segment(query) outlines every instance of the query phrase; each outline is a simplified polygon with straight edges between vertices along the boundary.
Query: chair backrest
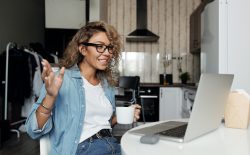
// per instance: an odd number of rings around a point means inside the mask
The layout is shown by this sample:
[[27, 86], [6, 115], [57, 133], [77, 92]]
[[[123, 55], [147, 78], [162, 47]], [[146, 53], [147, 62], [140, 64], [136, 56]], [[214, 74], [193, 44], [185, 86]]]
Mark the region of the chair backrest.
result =
[[40, 155], [49, 155], [51, 148], [50, 140], [48, 135], [45, 135], [47, 136], [42, 136], [44, 137], [40, 138], [39, 142], [40, 140]]
[[115, 99], [117, 99], [116, 101], [120, 103], [122, 103], [118, 101], [123, 101], [123, 104], [124, 102], [125, 104], [127, 99], [128, 103], [127, 101], [128, 104], [134, 104], [137, 100], [139, 96], [139, 91], [140, 77], [138, 76], [120, 76], [119, 79], [119, 88], [125, 89], [124, 90], [124, 96], [120, 96]]
[[138, 76], [120, 76], [119, 79], [119, 87], [126, 89], [130, 89], [137, 90], [139, 86], [140, 81], [140, 77]]

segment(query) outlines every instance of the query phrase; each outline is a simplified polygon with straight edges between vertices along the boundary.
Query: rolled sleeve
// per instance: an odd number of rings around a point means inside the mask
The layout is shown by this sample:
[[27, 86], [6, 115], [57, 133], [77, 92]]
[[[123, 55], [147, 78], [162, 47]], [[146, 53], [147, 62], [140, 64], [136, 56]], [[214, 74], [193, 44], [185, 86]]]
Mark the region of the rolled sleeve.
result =
[[26, 120], [25, 126], [28, 134], [29, 134], [31, 138], [35, 139], [39, 138], [45, 134], [46, 134], [51, 130], [53, 125], [53, 120], [51, 115], [50, 117], [47, 121], [42, 128], [43, 129], [39, 129], [38, 126], [36, 115], [36, 111], [39, 106], [41, 103], [46, 94], [46, 91], [44, 85], [41, 90], [41, 94], [38, 100], [35, 104], [33, 104], [31, 111], [27, 119]]
[[26, 121], [26, 124], [25, 124], [27, 132], [30, 136], [31, 137], [34, 139], [40, 138], [42, 136], [49, 132], [52, 128], [52, 116], [49, 118], [42, 128], [43, 129], [39, 129], [38, 126], [36, 115], [36, 109], [37, 109], [39, 105], [35, 105], [37, 106], [33, 108], [33, 110], [30, 114]]

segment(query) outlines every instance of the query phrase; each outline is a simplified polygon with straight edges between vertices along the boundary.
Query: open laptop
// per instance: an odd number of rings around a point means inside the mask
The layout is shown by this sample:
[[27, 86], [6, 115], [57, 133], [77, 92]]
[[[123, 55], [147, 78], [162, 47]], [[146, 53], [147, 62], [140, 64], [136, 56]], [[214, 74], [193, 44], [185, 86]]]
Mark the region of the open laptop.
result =
[[169, 140], [179, 142], [186, 142], [205, 134], [212, 131], [216, 129], [220, 126], [221, 122], [224, 112], [225, 105], [231, 86], [234, 76], [230, 74], [201, 74], [200, 80], [194, 102], [192, 111], [188, 122], [172, 121], [163, 122], [152, 126], [140, 128], [138, 129], [130, 130], [129, 133], [138, 135], [155, 134], [159, 134], [161, 139]]

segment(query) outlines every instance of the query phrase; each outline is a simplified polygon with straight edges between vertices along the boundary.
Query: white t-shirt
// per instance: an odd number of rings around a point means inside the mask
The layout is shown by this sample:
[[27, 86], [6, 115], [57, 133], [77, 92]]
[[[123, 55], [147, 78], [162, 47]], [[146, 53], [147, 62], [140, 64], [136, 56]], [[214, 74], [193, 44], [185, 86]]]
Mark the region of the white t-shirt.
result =
[[88, 82], [84, 77], [82, 77], [84, 84], [83, 86], [85, 90], [86, 107], [85, 118], [80, 140], [79, 142], [81, 142], [90, 137], [102, 129], [111, 129], [110, 123], [109, 121], [111, 117], [113, 112], [111, 103], [110, 102], [105, 95], [104, 91], [100, 83], [97, 85], [93, 85]]

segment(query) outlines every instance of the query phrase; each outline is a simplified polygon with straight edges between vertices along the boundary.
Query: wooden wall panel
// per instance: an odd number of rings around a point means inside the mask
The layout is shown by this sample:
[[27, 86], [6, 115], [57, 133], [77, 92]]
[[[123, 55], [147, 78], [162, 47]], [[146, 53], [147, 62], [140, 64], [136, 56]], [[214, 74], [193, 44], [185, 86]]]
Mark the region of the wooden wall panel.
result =
[[[166, 29], [165, 27], [166, 32], [165, 37], [166, 54], [171, 54], [173, 56], [172, 50], [173, 48], [173, 23], [172, 25], [173, 21], [173, 0], [167, 0], [166, 3], [165, 8], [166, 6]], [[168, 66], [166, 70], [167, 70], [167, 74], [172, 74], [173, 70], [172, 65]]]
[[180, 38], [179, 40], [180, 35], [180, 31], [179, 14], [180, 8], [179, 10], [180, 4], [180, 0], [173, 0], [172, 3], [173, 1], [172, 8], [173, 6], [172, 13], [173, 18], [172, 27], [173, 34], [172, 39], [173, 48], [172, 49], [172, 56], [177, 59], [173, 59], [172, 68], [173, 68], [172, 70], [173, 78], [173, 82], [177, 82], [179, 74], [177, 66], [178, 65], [178, 61], [177, 57], [179, 56], [180, 44]]
[[187, 41], [186, 43], [187, 38], [186, 35], [187, 37], [187, 32], [189, 29], [188, 30], [186, 25], [187, 23], [187, 15], [186, 13], [187, 7], [186, 5], [187, 1], [180, 0], [180, 8], [179, 12], [180, 12], [179, 16], [180, 28], [180, 35], [179, 39], [180, 47], [179, 54], [181, 57], [182, 64], [181, 62], [182, 71], [185, 72], [187, 67], [187, 61], [186, 57], [187, 53]]
[[[117, 8], [119, 7], [119, 10], [118, 8], [117, 10], [117, 14], [116, 19], [117, 28], [118, 32], [122, 35], [123, 38], [124, 36], [124, 28], [125, 30], [124, 25], [124, 9], [125, 5], [124, 4], [124, 0], [116, 0], [117, 6], [116, 4], [116, 8]], [[119, 6], [122, 6], [120, 7]]]
[[123, 33], [122, 36], [123, 34], [124, 46], [123, 44], [124, 48], [125, 49], [128, 51], [130, 51], [130, 44], [126, 44], [126, 38], [125, 40], [126, 35], [130, 33], [132, 30], [130, 24], [131, 18], [131, 14], [129, 13], [131, 8], [130, 5], [131, 5], [130, 0], [124, 0], [124, 8], [122, 17], [123, 15], [124, 17], [124, 23], [123, 21], [124, 27], [123, 25], [124, 29]]
[[[130, 33], [131, 32], [136, 29], [136, 0], [130, 0], [131, 6], [130, 12], [126, 12], [131, 14], [131, 20], [129, 21], [126, 22], [129, 23], [130, 23], [130, 29], [131, 27], [130, 31], [131, 29]], [[128, 52], [132, 52], [131, 51], [133, 52], [138, 51], [137, 46], [138, 45], [134, 42], [128, 43], [126, 41], [126, 44], [130, 44], [131, 45], [131, 49], [129, 50], [132, 50]], [[127, 51], [126, 48], [125, 51]]]
[[[149, 60], [151, 59], [150, 55], [151, 57], [152, 45], [149, 43], [138, 43], [138, 51], [141, 53], [139, 54], [144, 53], [143, 56], [141, 55], [143, 58], [141, 59], [145, 59]], [[152, 64], [147, 61], [143, 61], [143, 63], [141, 65], [142, 68], [149, 68], [146, 70], [142, 69], [141, 71], [142, 71], [141, 75], [142, 75], [140, 80], [143, 81], [151, 81], [151, 68]], [[152, 4], [151, 0], [148, 1], [147, 10], [147, 23], [148, 29], [152, 30], [152, 7], [151, 2]]]
[[116, 25], [117, 21], [117, 17], [116, 19], [117, 11], [117, 4], [116, 6], [117, 0], [110, 0], [110, 3], [107, 3], [111, 5], [107, 7], [110, 7], [109, 12], [110, 10], [110, 17], [108, 19], [110, 20], [108, 22], [117, 28], [117, 23]]
[[[147, 25], [148, 29], [155, 33], [160, 37], [158, 42], [147, 43], [127, 42], [125, 36], [136, 29], [136, 0], [108, 0], [108, 22], [116, 27], [121, 34], [123, 40], [125, 52], [134, 52], [145, 53], [139, 55], [142, 57], [135, 60], [136, 67], [143, 68], [138, 75], [141, 75], [141, 82], [159, 82], [159, 76], [157, 75], [164, 73], [162, 58], [167, 54], [171, 54], [174, 58], [166, 70], [168, 74], [173, 74], [173, 82], [179, 82], [178, 62], [177, 58], [182, 56], [181, 66], [182, 70], [190, 72], [193, 82], [196, 82], [200, 63], [199, 62], [199, 55], [190, 54], [189, 49], [189, 17], [192, 12], [199, 4], [201, 0], [147, 0], [147, 18], [148, 20]], [[124, 67], [128, 65], [123, 64], [123, 71], [122, 74], [127, 72], [131, 69]], [[151, 61], [142, 62], [143, 59]], [[126, 59], [131, 54], [127, 54]]]
[[[161, 34], [159, 32], [159, 26], [160, 22], [159, 17], [159, 0], [151, 0], [151, 7], [152, 13], [151, 24], [152, 28], [151, 31], [156, 34], [161, 38]], [[151, 60], [151, 75], [158, 75], [159, 73], [158, 68], [156, 68], [158, 61], [156, 61], [157, 54], [159, 53], [159, 43], [160, 41], [156, 42], [152, 42]], [[152, 76], [149, 78], [151, 81], [155, 81], [159, 79], [158, 76]]]
[[156, 68], [158, 68], [158, 72], [161, 73], [167, 72], [166, 71], [166, 70], [163, 65], [163, 60], [165, 56], [166, 58], [166, 41], [165, 43], [166, 37], [166, 13], [167, 15], [166, 8], [166, 4], [165, 6], [166, 1], [164, 0], [159, 0], [159, 7], [158, 11], [159, 9], [158, 15], [159, 13], [159, 37], [162, 39], [159, 39], [159, 50], [158, 54], [159, 56], [158, 63]]

